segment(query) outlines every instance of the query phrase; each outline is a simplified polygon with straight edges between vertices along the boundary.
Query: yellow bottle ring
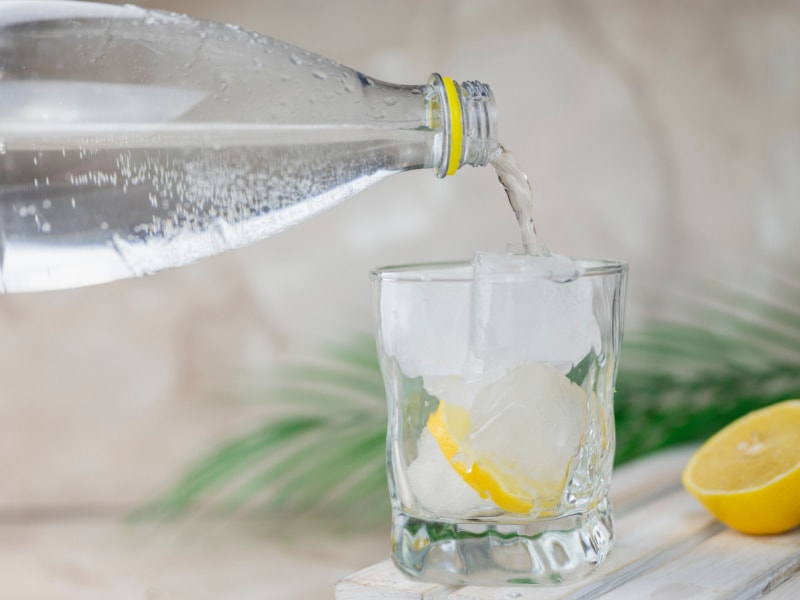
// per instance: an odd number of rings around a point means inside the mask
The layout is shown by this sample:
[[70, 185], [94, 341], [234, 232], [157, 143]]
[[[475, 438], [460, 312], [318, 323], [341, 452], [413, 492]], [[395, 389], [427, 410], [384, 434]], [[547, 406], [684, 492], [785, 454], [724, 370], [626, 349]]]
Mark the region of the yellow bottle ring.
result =
[[460, 165], [463, 140], [463, 129], [461, 103], [456, 85], [453, 79], [448, 77], [441, 77], [445, 93], [446, 110], [448, 111], [450, 130], [450, 137], [449, 152], [447, 168], [445, 173], [447, 176], [455, 174]]

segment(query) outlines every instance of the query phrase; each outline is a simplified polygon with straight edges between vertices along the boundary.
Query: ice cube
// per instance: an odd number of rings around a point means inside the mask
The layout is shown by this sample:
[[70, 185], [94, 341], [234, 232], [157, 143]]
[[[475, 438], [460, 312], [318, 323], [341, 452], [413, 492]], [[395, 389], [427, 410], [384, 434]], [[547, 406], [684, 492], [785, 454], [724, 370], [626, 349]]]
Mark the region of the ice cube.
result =
[[566, 256], [551, 253], [548, 249], [539, 254], [530, 254], [522, 253], [520, 248], [512, 245], [514, 252], [497, 253], [478, 251], [474, 253], [472, 263], [475, 274], [487, 274], [491, 273], [511, 275], [523, 273], [534, 274], [560, 281], [566, 281], [574, 279], [582, 274], [582, 269], [580, 265]]
[[548, 364], [534, 362], [521, 365], [499, 380], [487, 386], [477, 395], [471, 412], [472, 426], [467, 441], [478, 461], [483, 455], [514, 472], [524, 474], [524, 480], [530, 480], [543, 487], [536, 492], [560, 494], [571, 464], [579, 449], [588, 425], [588, 408], [586, 392]]
[[459, 376], [423, 376], [423, 385], [427, 393], [450, 404], [460, 406], [469, 409], [472, 405], [476, 396], [483, 388], [494, 380], [493, 374], [481, 373], [481, 377], [473, 378], [467, 378]]
[[381, 284], [380, 309], [380, 321], [382, 344], [386, 353], [395, 357], [402, 372], [411, 378], [423, 375], [454, 375], [462, 373], [464, 363], [468, 354], [470, 322], [471, 265], [466, 265], [462, 268], [437, 271], [420, 271], [416, 280], [413, 273], [403, 273], [403, 280], [384, 279]]
[[408, 467], [407, 474], [409, 487], [412, 493], [423, 509], [438, 515], [455, 516], [473, 512], [488, 504], [458, 474], [446, 459], [434, 437], [426, 427], [421, 434], [418, 457]]
[[502, 365], [510, 368], [522, 362], [539, 361], [569, 365], [576, 364], [594, 348], [599, 350], [601, 342], [600, 331], [593, 309], [594, 292], [591, 278], [581, 277], [581, 266], [566, 257], [476, 253], [474, 260], [474, 278], [471, 320], [471, 337], [472, 351], [485, 369]]

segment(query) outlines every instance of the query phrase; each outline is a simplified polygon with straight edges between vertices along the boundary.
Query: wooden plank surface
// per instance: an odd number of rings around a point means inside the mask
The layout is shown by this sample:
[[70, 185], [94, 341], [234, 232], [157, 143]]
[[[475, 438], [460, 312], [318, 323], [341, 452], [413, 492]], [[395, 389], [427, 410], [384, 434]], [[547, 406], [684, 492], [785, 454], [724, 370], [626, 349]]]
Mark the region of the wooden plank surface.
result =
[[336, 587], [336, 600], [548, 600], [563, 599], [578, 600], [602, 597], [626, 599], [657, 598], [757, 598], [768, 595], [771, 600], [800, 599], [800, 529], [778, 536], [753, 537], [735, 533], [714, 520], [680, 485], [680, 474], [692, 450], [684, 448], [655, 455], [622, 468], [614, 473], [611, 494], [616, 520], [616, 544], [608, 559], [594, 574], [581, 582], [559, 587], [453, 587], [416, 582], [406, 578], [388, 559], [341, 580]]

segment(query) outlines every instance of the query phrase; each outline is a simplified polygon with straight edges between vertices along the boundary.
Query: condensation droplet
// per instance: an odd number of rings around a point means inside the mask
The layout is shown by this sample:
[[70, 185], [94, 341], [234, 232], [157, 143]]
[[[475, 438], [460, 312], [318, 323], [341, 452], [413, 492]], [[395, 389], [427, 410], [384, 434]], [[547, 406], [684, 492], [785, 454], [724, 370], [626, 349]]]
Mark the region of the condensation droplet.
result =
[[51, 226], [49, 222], [45, 222], [41, 224], [41, 231], [44, 233], [49, 233], [51, 230]]
[[311, 72], [313, 76], [314, 77], [320, 80], [325, 80], [327, 79], [327, 75], [324, 71], [315, 70]]

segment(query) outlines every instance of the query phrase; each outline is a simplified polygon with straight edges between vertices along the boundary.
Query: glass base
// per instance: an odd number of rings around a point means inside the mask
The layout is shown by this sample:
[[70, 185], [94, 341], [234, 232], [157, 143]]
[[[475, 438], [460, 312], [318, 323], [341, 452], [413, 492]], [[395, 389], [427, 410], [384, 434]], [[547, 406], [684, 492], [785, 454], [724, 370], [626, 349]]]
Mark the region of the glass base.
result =
[[589, 511], [578, 515], [527, 523], [508, 524], [472, 522], [448, 523], [425, 520], [399, 513], [395, 514], [392, 530], [392, 558], [401, 571], [415, 579], [451, 585], [555, 585], [583, 578], [602, 563], [613, 545], [614, 537], [613, 520], [606, 501]]

